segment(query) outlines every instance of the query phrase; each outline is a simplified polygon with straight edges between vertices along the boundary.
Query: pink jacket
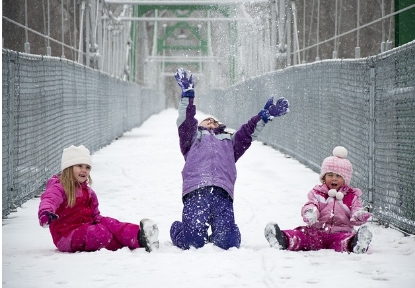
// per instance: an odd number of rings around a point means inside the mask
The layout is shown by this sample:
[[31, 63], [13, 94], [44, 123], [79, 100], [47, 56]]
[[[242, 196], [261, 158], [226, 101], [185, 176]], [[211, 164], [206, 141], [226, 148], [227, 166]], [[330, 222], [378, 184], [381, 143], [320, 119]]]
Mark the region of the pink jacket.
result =
[[58, 215], [60, 217], [51, 223], [49, 227], [53, 240], [53, 241], [57, 247], [62, 247], [69, 243], [74, 230], [86, 223], [98, 223], [102, 217], [98, 208], [98, 200], [94, 191], [84, 182], [81, 187], [76, 193], [76, 204], [72, 207], [68, 207], [68, 203], [66, 195], [62, 185], [57, 175], [55, 175], [48, 180], [45, 191], [41, 196], [41, 201], [39, 205], [38, 216], [45, 211], [52, 212]]
[[302, 207], [301, 214], [304, 218], [304, 212], [316, 206], [317, 218], [317, 222], [310, 226], [319, 229], [324, 229], [327, 233], [344, 232], [354, 232], [354, 226], [359, 226], [365, 223], [368, 220], [359, 220], [355, 213], [362, 210], [362, 204], [360, 198], [362, 194], [361, 190], [357, 188], [352, 188], [345, 185], [340, 188], [339, 192], [343, 193], [345, 197], [341, 200], [328, 196], [328, 188], [324, 183], [316, 186], [308, 193], [308, 202]]

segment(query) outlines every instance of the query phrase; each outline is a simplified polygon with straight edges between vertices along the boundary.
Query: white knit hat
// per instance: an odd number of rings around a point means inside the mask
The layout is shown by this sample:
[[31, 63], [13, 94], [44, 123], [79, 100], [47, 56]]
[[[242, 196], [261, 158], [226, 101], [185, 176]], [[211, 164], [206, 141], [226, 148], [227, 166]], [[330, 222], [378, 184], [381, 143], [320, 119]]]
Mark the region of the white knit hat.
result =
[[320, 180], [322, 183], [325, 174], [330, 172], [335, 173], [343, 177], [347, 185], [349, 185], [351, 180], [352, 175], [352, 171], [353, 171], [351, 162], [346, 158], [348, 153], [346, 148], [342, 146], [338, 146], [333, 149], [333, 156], [326, 157], [324, 160], [321, 167]]
[[66, 168], [70, 167], [77, 164], [86, 164], [90, 166], [92, 166], [92, 159], [90, 153], [90, 152], [86, 147], [82, 145], [78, 146], [71, 145], [70, 147], [64, 149], [62, 154], [61, 165], [61, 171], [62, 171]]

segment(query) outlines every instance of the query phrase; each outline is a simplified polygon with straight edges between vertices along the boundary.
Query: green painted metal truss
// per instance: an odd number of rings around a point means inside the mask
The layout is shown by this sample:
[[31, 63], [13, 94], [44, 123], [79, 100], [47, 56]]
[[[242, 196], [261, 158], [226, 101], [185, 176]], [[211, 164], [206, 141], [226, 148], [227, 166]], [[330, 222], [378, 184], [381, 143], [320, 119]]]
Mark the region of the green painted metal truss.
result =
[[[156, 4], [147, 5], [131, 3], [133, 7], [133, 18], [144, 20], [150, 11], [163, 11], [175, 16], [168, 18], [169, 25], [166, 25], [161, 36], [157, 36], [157, 44], [156, 51], [157, 55], [151, 56], [161, 56], [167, 54], [173, 54], [182, 51], [186, 54], [190, 51], [196, 51], [200, 57], [205, 57], [206, 61], [211, 61], [212, 59], [209, 54], [210, 47], [208, 46], [211, 42], [207, 39], [210, 35], [200, 33], [200, 28], [197, 24], [201, 21], [196, 21], [190, 17], [196, 13], [202, 12], [205, 15], [211, 12], [222, 15], [223, 19], [232, 19], [237, 3], [215, 1], [215, 4], [201, 4], [199, 0], [196, 4], [176, 4], [172, 5], [164, 4]], [[229, 21], [229, 38], [232, 44], [230, 50], [236, 50], [236, 23], [233, 21]], [[230, 75], [232, 82], [235, 78], [236, 55], [235, 51], [230, 51]], [[168, 65], [188, 64], [188, 61], [184, 62], [169, 60], [169, 57], [164, 57], [163, 64]], [[163, 17], [157, 16], [149, 21], [163, 21]], [[133, 34], [138, 32], [132, 29], [132, 39], [136, 39]], [[218, 18], [205, 18], [205, 21], [215, 20]], [[196, 60], [194, 65], [199, 65]], [[183, 39], [186, 34], [185, 41]]]

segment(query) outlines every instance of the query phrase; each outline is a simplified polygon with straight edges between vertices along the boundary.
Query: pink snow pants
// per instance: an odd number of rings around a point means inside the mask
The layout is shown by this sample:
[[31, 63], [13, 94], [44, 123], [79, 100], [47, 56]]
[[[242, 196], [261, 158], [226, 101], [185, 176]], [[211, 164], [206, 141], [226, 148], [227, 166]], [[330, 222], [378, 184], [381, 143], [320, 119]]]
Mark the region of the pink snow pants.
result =
[[68, 238], [62, 238], [58, 243], [57, 247], [59, 251], [66, 252], [89, 251], [96, 251], [103, 248], [114, 251], [124, 247], [128, 247], [131, 249], [139, 248], [138, 234], [140, 229], [139, 225], [123, 222], [119, 222], [118, 220], [108, 217], [104, 217], [100, 219], [100, 223], [93, 224], [89, 223], [83, 225], [73, 231]]
[[301, 226], [291, 230], [285, 230], [281, 231], [286, 235], [288, 245], [287, 250], [294, 251], [305, 251], [327, 249], [332, 249], [338, 252], [350, 252], [349, 243], [356, 233], [354, 232], [348, 232], [326, 233], [325, 231], [317, 229], [312, 227]]

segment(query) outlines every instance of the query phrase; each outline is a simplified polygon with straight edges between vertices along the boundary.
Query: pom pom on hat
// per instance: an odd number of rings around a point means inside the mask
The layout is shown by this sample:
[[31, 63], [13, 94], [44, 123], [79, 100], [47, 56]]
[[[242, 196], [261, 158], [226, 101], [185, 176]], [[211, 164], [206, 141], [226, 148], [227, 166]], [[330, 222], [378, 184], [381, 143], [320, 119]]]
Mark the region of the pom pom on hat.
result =
[[90, 166], [92, 166], [92, 159], [90, 153], [90, 152], [86, 147], [82, 145], [78, 146], [71, 145], [70, 147], [64, 149], [62, 154], [61, 165], [61, 171], [62, 171], [66, 168], [79, 164], [86, 164]]
[[335, 156], [341, 158], [346, 158], [348, 153], [347, 149], [345, 147], [341, 146], [338, 146], [333, 149], [333, 156]]
[[328, 191], [328, 195], [331, 197], [335, 197], [337, 192], [337, 190], [335, 189], [331, 189]]
[[351, 180], [352, 172], [353, 171], [351, 162], [347, 158], [348, 152], [346, 148], [342, 146], [338, 146], [333, 149], [333, 156], [328, 156], [330, 157], [325, 158], [322, 164], [320, 176], [320, 181], [323, 182], [323, 179], [326, 173], [335, 173], [343, 177], [343, 178], [348, 186]]
[[344, 198], [344, 194], [341, 192], [337, 192], [337, 190], [335, 189], [331, 189], [328, 191], [328, 195], [331, 197], [335, 198], [339, 200], [342, 200]]

